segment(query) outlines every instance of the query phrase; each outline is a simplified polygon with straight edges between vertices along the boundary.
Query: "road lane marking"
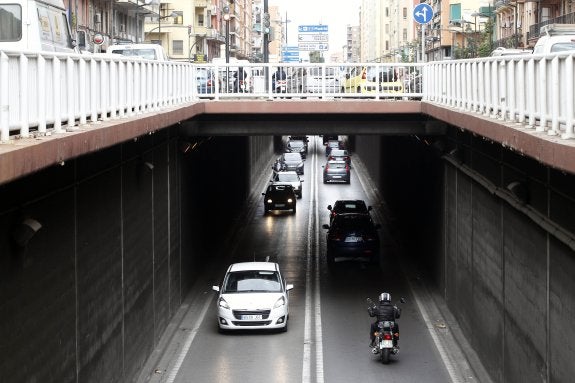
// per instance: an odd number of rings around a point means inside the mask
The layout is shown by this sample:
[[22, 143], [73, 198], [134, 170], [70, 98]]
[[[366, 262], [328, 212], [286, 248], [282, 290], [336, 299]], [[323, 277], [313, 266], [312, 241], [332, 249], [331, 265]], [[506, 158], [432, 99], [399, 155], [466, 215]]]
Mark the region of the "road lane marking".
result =
[[213, 296], [214, 295], [210, 294], [208, 299], [205, 300], [204, 306], [200, 314], [195, 323], [194, 327], [187, 337], [183, 346], [178, 355], [176, 362], [169, 375], [165, 383], [173, 383], [189, 350], [194, 339], [199, 330], [200, 326], [201, 325], [212, 302]]
[[[315, 224], [314, 248], [315, 260], [315, 279], [314, 283], [315, 293], [315, 336], [316, 358], [316, 383], [324, 383], [323, 356], [323, 341], [321, 317], [320, 277], [320, 254], [319, 225], [320, 217], [319, 219], [318, 189], [319, 189], [317, 177], [315, 175], [313, 185], [315, 186], [314, 190], [315, 204], [314, 208]], [[318, 154], [314, 155], [314, 169], [317, 169], [318, 162], [317, 158]]]

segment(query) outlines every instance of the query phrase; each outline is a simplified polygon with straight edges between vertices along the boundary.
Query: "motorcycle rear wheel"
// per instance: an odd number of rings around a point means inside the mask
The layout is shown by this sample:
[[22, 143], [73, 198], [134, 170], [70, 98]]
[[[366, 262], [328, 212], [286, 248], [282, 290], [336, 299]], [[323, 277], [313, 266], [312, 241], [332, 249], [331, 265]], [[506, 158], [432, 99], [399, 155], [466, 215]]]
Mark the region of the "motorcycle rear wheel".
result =
[[381, 362], [384, 364], [388, 364], [389, 362], [390, 354], [390, 350], [389, 348], [385, 348], [381, 350], [380, 351], [380, 356]]

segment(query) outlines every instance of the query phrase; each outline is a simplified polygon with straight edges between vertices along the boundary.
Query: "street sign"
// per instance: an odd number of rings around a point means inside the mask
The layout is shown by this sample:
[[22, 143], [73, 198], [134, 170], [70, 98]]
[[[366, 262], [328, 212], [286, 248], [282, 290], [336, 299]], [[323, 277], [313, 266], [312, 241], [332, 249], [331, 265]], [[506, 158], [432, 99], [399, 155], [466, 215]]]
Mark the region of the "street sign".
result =
[[299, 57], [299, 50], [295, 51], [289, 51], [283, 50], [282, 53], [282, 57]]
[[283, 49], [285, 51], [299, 51], [299, 48], [296, 46], [283, 46], [282, 50]]
[[282, 57], [282, 62], [287, 63], [296, 63], [300, 61], [299, 58], [300, 57]]
[[302, 51], [325, 51], [329, 50], [328, 44], [327, 43], [323, 43], [319, 42], [321, 43], [299, 43], [298, 46], [301, 52]]
[[326, 25], [302, 25], [298, 26], [298, 32], [301, 33], [327, 33], [328, 31], [328, 26]]
[[307, 42], [328, 42], [329, 38], [329, 34], [299, 34], [298, 37], [298, 43]]
[[416, 22], [420, 24], [426, 24], [430, 22], [432, 20], [433, 16], [433, 11], [432, 7], [428, 4], [424, 3], [421, 3], [414, 7], [413, 13], [413, 17]]

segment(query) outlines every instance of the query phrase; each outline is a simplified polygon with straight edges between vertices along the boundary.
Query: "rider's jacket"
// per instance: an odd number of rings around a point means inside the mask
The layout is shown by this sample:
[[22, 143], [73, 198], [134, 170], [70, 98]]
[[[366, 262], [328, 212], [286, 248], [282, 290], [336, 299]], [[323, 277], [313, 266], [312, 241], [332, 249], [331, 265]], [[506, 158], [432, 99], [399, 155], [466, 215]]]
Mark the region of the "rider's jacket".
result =
[[370, 317], [377, 317], [377, 321], [394, 321], [401, 316], [401, 310], [389, 302], [380, 302], [378, 306], [374, 306], [368, 310]]

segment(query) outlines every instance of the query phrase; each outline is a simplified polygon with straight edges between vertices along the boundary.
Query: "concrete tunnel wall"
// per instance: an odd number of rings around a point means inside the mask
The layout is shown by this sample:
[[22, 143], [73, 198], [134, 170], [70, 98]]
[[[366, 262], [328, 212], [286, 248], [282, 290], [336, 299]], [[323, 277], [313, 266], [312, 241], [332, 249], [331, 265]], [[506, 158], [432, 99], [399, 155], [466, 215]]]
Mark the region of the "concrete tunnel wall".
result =
[[[355, 146], [378, 185], [401, 229], [397, 234], [405, 250], [401, 255], [415, 259], [419, 273], [432, 283], [443, 298], [494, 382], [568, 382], [575, 374], [574, 320], [575, 316], [575, 241], [575, 175], [562, 173], [480, 137], [452, 129], [440, 145], [433, 145], [434, 140], [403, 137], [385, 137], [375, 140], [371, 137], [357, 137]], [[441, 155], [454, 148], [458, 149], [452, 162], [442, 160]], [[518, 198], [505, 187], [516, 180], [523, 184], [516, 191]]]
[[[250, 192], [251, 182], [266, 170], [273, 153], [273, 137], [189, 137], [180, 139], [176, 129], [163, 130], [53, 167], [0, 187], [0, 369], [5, 382], [129, 382], [135, 378], [189, 289], [206, 258], [214, 255], [213, 234], [227, 231], [222, 215], [231, 216]], [[18, 246], [17, 240], [24, 241], [25, 230], [18, 225], [25, 217], [37, 220], [42, 226], [25, 246]], [[223, 186], [231, 182], [235, 186], [233, 195], [222, 193]], [[221, 201], [224, 196], [229, 204], [205, 203]], [[230, 173], [229, 158], [235, 165]]]

